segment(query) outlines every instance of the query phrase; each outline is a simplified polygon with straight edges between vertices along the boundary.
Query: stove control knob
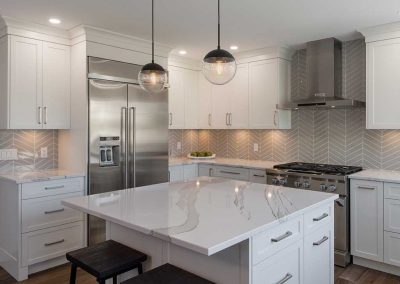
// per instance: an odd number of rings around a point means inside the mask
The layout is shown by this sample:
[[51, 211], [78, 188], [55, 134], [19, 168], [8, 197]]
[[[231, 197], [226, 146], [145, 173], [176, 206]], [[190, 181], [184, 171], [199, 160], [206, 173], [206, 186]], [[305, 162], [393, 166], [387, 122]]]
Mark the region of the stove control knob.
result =
[[282, 178], [279, 179], [279, 185], [281, 185], [282, 186], [287, 184], [287, 178], [282, 177]]
[[326, 191], [327, 189], [327, 188], [326, 184], [320, 184], [320, 190], [322, 191]]
[[310, 182], [308, 181], [304, 181], [303, 183], [303, 187], [306, 189], [310, 188]]
[[332, 192], [334, 192], [336, 189], [336, 185], [332, 184], [328, 186], [327, 191]]
[[294, 183], [294, 185], [296, 188], [300, 188], [302, 185], [302, 183], [298, 180], [297, 179]]
[[277, 185], [278, 183], [278, 179], [274, 177], [274, 179], [273, 177], [271, 181], [273, 185]]

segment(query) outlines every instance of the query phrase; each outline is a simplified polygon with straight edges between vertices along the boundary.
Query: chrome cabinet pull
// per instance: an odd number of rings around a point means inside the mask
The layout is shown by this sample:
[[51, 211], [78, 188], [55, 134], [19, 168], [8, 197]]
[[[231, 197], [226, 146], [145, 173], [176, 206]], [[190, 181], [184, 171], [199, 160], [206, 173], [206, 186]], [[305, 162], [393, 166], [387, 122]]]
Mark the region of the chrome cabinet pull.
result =
[[283, 284], [285, 283], [293, 277], [293, 275], [289, 273], [288, 273], [283, 277], [285, 278], [283, 278], [277, 282], [275, 283], [278, 284]]
[[293, 234], [291, 231], [287, 231], [286, 233], [278, 237], [274, 238], [271, 239], [271, 242], [279, 242], [289, 237]]
[[277, 125], [277, 121], [276, 120], [277, 112], [279, 111], [275, 110], [274, 113], [274, 125], [276, 128]]
[[209, 168], [209, 176], [212, 177], [213, 173], [213, 168]]
[[232, 127], [232, 113], [229, 113], [228, 119], [230, 127], [231, 125]]
[[316, 222], [320, 221], [325, 218], [329, 216], [329, 214], [327, 213], [322, 214], [321, 216], [314, 218], [313, 219], [314, 222]]
[[47, 124], [47, 107], [43, 107], [44, 117], [44, 124]]
[[208, 117], [208, 124], [211, 128], [211, 118], [212, 114], [209, 114]]
[[45, 190], [49, 190], [60, 189], [66, 187], [64, 185], [60, 185], [60, 186], [44, 187]]
[[322, 239], [316, 242], [313, 242], [313, 246], [318, 246], [325, 242], [329, 239], [327, 236], [324, 236]]
[[360, 189], [375, 190], [375, 187], [363, 186], [358, 186], [359, 190]]
[[265, 177], [265, 175], [253, 174], [254, 177]]
[[222, 173], [229, 174], [239, 175], [241, 174], [237, 172], [225, 171], [221, 170], [220, 172]]
[[172, 126], [173, 117], [171, 111], [169, 114], [169, 125]]
[[58, 244], [65, 242], [65, 240], [63, 239], [61, 240], [49, 243], [47, 243], [43, 244], [46, 246], [50, 246]]
[[45, 215], [50, 214], [57, 213], [65, 211], [65, 208], [61, 208], [63, 209], [59, 209], [50, 211], [45, 211], [44, 214], [47, 214]]
[[229, 113], [226, 113], [226, 125], [229, 126], [228, 117], [229, 117]]
[[168, 182], [170, 182], [171, 181], [170, 176], [170, 171], [168, 171]]
[[40, 105], [38, 108], [38, 124], [42, 124], [42, 108]]

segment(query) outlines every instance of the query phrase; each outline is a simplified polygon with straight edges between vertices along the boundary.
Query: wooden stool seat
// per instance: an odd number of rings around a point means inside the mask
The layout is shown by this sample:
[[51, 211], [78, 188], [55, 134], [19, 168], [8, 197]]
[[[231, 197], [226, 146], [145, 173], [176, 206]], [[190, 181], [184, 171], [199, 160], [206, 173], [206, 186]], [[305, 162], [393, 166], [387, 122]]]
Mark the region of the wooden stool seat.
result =
[[121, 244], [112, 240], [109, 240], [98, 244], [67, 253], [66, 256], [67, 260], [72, 263], [70, 283], [75, 283], [76, 273], [77, 266], [79, 267], [97, 278], [98, 283], [105, 283], [106, 279], [113, 278], [115, 284], [118, 275], [133, 269], [137, 268], [140, 275], [142, 272], [142, 263], [148, 258], [145, 254]]
[[170, 264], [165, 264], [126, 281], [121, 284], [185, 284], [215, 284], [207, 280], [189, 272], [179, 268]]

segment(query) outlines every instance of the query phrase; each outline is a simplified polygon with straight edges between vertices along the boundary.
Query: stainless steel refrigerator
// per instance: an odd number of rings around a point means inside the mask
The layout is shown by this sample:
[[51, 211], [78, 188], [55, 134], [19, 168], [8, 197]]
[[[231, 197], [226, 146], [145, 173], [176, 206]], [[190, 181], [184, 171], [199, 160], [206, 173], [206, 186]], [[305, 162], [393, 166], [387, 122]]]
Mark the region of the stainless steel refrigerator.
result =
[[[88, 57], [89, 113], [89, 143], [88, 190], [89, 194], [94, 194], [147, 185], [168, 182], [168, 96], [167, 91], [157, 94], [148, 93], [142, 90], [138, 84], [137, 79], [141, 66], [96, 58]], [[105, 222], [93, 216], [89, 216], [88, 223], [88, 236], [89, 244], [94, 244], [105, 240]]]

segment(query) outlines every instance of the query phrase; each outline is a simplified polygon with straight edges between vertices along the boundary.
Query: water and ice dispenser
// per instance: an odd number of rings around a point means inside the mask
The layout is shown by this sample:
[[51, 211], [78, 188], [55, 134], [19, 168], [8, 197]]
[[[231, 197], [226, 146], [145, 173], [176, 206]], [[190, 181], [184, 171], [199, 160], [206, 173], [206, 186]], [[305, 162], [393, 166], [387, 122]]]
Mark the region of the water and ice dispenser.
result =
[[110, 137], [100, 137], [99, 140], [99, 163], [101, 167], [117, 166], [119, 164], [120, 148], [120, 137], [114, 136]]

